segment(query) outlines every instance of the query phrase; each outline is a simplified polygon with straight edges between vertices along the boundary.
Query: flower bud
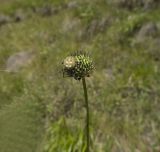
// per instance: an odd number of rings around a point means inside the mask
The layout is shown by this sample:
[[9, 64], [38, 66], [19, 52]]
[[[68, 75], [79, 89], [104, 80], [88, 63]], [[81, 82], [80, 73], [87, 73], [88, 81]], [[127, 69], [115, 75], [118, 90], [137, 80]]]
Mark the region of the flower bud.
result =
[[94, 68], [93, 63], [89, 56], [84, 53], [80, 52], [82, 53], [77, 53], [71, 56], [66, 57], [63, 61], [63, 75], [68, 75], [66, 76], [72, 77], [77, 80], [81, 80], [84, 77], [89, 77], [91, 73], [92, 73]]

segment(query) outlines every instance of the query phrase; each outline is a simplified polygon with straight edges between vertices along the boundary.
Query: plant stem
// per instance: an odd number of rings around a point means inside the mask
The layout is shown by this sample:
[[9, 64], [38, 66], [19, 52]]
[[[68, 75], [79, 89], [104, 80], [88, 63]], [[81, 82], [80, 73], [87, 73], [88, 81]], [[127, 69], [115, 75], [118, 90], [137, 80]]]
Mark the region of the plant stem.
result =
[[89, 110], [88, 97], [86, 84], [85, 77], [83, 77], [82, 80], [84, 92], [85, 101], [86, 115], [86, 135], [87, 145], [86, 152], [87, 152], [91, 151], [89, 150], [90, 146], [89, 148], [90, 144], [90, 137], [89, 122]]

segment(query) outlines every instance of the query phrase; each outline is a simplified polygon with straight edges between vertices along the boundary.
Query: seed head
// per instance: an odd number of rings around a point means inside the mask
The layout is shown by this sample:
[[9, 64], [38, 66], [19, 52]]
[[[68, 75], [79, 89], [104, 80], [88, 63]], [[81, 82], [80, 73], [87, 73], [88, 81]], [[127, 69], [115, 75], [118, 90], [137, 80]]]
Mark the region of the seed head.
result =
[[66, 76], [72, 77], [77, 80], [81, 80], [81, 78], [85, 77], [89, 77], [91, 73], [92, 73], [94, 68], [93, 63], [89, 56], [86, 53], [78, 52], [74, 54], [65, 58], [63, 61], [63, 75], [67, 75]]

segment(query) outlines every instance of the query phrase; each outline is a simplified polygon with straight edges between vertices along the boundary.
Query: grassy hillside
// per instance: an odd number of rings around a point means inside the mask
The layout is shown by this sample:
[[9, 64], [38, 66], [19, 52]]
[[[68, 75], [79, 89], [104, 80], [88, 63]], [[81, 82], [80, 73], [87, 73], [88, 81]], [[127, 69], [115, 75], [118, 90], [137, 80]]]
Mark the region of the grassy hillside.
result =
[[[75, 1], [71, 0], [0, 0], [0, 104], [0, 152], [72, 152], [82, 152], [84, 147], [83, 136], [84, 119], [85, 115], [83, 100], [83, 93], [80, 82], [67, 78], [63, 78], [61, 71], [61, 64], [64, 57], [76, 50], [85, 50], [89, 52], [94, 61], [96, 69], [92, 77], [87, 78], [87, 85], [89, 89], [89, 99], [91, 111], [92, 152], [159, 152], [160, 150], [160, 87], [160, 81], [159, 77], [160, 73], [160, 5], [158, 1], [152, 0], [146, 2], [133, 0], [128, 1], [116, 0], [79, 0]], [[31, 63], [16, 72], [7, 72], [6, 67], [8, 58], [17, 53], [32, 51], [35, 57]]]

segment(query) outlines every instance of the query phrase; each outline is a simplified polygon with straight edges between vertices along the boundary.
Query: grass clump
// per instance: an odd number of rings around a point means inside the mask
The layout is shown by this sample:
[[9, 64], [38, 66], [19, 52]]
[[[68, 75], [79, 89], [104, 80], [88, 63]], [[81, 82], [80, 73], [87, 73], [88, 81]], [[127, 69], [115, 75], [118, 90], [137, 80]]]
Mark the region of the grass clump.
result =
[[14, 99], [17, 100], [11, 103], [12, 104], [3, 107], [0, 111], [0, 121], [1, 119], [0, 126], [0, 149], [1, 151], [10, 152], [19, 152], [23, 151], [27, 152], [36, 151], [38, 152], [38, 148], [42, 140], [42, 135], [44, 130], [43, 121], [43, 113], [44, 113], [39, 103], [34, 101], [30, 98], [24, 100], [24, 97], [23, 97], [19, 99], [18, 98]]

